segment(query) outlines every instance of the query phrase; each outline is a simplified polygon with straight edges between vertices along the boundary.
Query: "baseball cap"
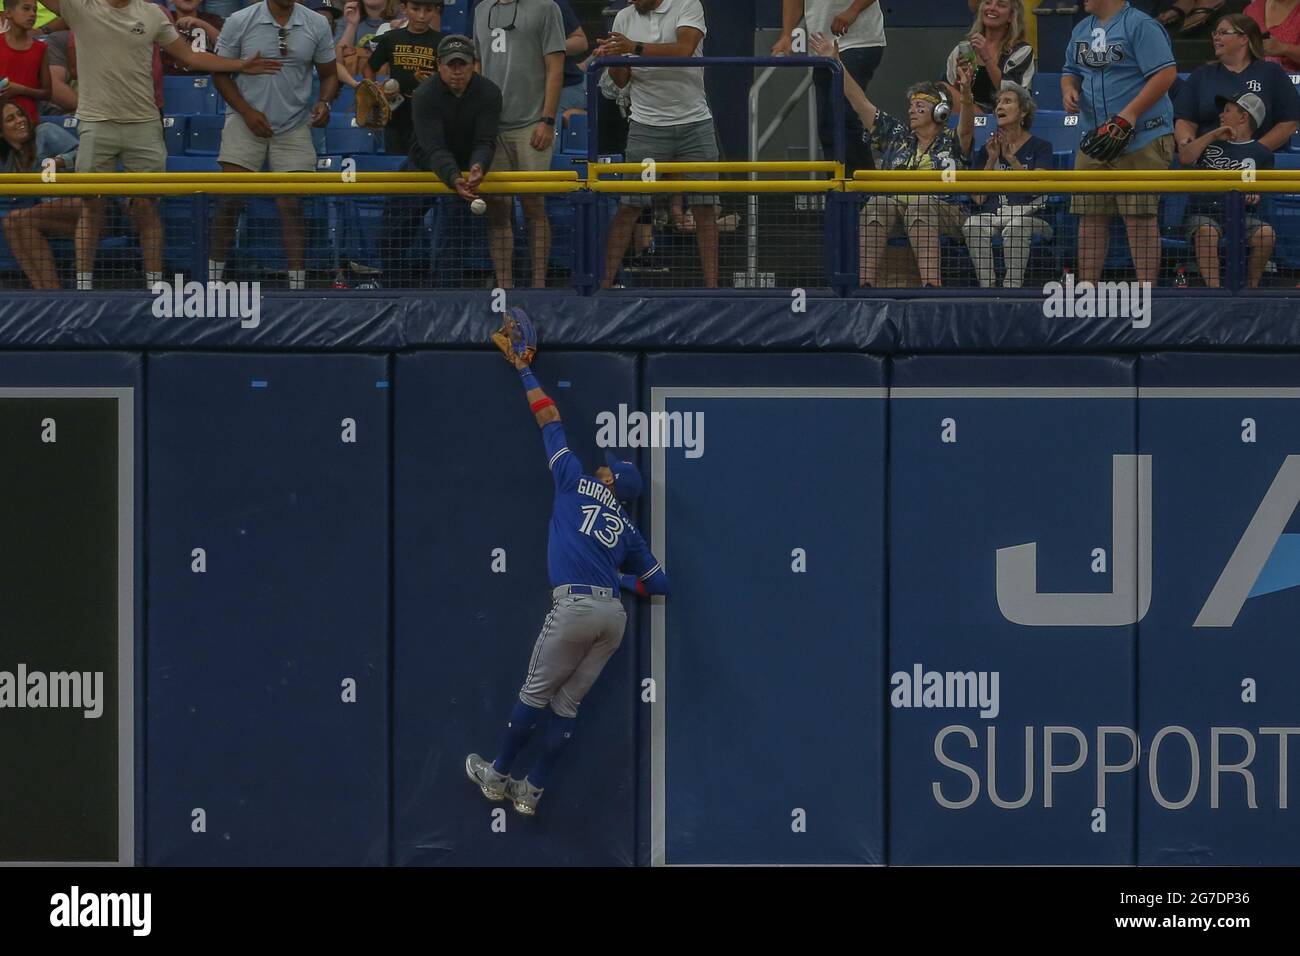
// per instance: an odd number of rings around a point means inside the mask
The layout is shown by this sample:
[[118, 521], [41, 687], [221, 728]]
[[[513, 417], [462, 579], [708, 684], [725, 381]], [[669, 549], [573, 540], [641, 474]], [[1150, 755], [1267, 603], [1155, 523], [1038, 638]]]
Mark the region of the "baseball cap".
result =
[[643, 481], [638, 469], [631, 461], [624, 460], [615, 452], [606, 450], [605, 455], [606, 464], [614, 474], [614, 494], [621, 501], [632, 501], [639, 497], [643, 489]]
[[472, 64], [476, 60], [474, 42], [464, 35], [451, 34], [444, 37], [437, 46], [437, 57], [440, 62], [450, 63], [456, 60]]
[[1218, 96], [1216, 100], [1216, 105], [1220, 110], [1228, 102], [1235, 103], [1249, 115], [1253, 121], [1257, 130], [1262, 126], [1266, 117], [1266, 106], [1260, 97], [1253, 93], [1248, 92], [1234, 98]]
[[336, 17], [341, 16], [342, 12], [341, 7], [336, 5], [332, 0], [300, 0], [306, 8], [317, 12], [330, 14]]

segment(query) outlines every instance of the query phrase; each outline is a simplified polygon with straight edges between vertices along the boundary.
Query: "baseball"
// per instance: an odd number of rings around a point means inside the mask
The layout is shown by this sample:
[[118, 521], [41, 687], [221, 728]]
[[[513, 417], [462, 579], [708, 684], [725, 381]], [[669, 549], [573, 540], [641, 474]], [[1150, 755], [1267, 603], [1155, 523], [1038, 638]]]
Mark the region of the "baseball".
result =
[[487, 208], [486, 202], [481, 198], [475, 198], [470, 205], [470, 209], [473, 214], [478, 215], [484, 214]]
[[395, 79], [389, 79], [384, 85], [383, 89], [385, 93], [390, 95], [398, 93], [400, 88], [399, 82]]

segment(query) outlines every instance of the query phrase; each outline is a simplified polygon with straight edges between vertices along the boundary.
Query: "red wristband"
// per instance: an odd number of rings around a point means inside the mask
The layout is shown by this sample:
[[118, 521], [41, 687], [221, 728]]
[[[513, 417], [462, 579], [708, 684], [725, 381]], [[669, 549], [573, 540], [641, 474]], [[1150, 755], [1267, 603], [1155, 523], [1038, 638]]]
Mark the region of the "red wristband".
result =
[[530, 404], [530, 408], [533, 413], [537, 413], [547, 407], [554, 406], [555, 402], [550, 397], [544, 397]]

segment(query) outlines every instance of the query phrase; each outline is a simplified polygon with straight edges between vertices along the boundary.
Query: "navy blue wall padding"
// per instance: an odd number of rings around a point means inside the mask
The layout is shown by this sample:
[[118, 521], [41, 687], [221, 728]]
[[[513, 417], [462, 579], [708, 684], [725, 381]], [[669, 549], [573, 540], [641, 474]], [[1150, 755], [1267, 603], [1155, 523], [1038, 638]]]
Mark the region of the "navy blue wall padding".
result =
[[[1195, 737], [1199, 760], [1198, 785], [1191, 803], [1181, 810], [1160, 806], [1144, 776], [1139, 818], [1139, 863], [1155, 865], [1211, 864], [1222, 865], [1295, 864], [1300, 858], [1300, 836], [1281, 797], [1280, 736], [1262, 734], [1261, 727], [1297, 727], [1296, 702], [1300, 695], [1300, 647], [1295, 626], [1300, 610], [1296, 561], [1300, 527], [1293, 513], [1231, 627], [1195, 627], [1196, 620], [1286, 458], [1300, 453], [1300, 397], [1267, 397], [1250, 389], [1300, 386], [1300, 360], [1293, 356], [1144, 356], [1141, 362], [1140, 439], [1142, 453], [1152, 455], [1154, 576], [1151, 610], [1139, 625], [1141, 732], [1145, 748], [1161, 728], [1181, 725]], [[1212, 808], [1211, 728], [1242, 728], [1256, 750], [1248, 769], [1253, 776], [1255, 810], [1247, 806], [1247, 782], [1239, 772], [1219, 774], [1219, 807]], [[1176, 734], [1160, 743], [1157, 780], [1166, 803], [1182, 802], [1191, 787], [1189, 744]], [[1245, 760], [1249, 743], [1238, 735], [1220, 738], [1220, 766]], [[1297, 799], [1295, 736], [1290, 739], [1288, 804], [1293, 808]], [[1151, 388], [1197, 389], [1205, 397], [1159, 397]], [[1243, 702], [1243, 681], [1255, 681], [1257, 702]], [[1243, 441], [1246, 418], [1254, 421], [1255, 441]], [[1216, 394], [1215, 389], [1235, 390], [1235, 396]]]
[[[1150, 328], [1133, 330], [1130, 320], [1046, 318], [1041, 295], [1017, 297], [946, 294], [908, 299], [808, 296], [806, 313], [792, 313], [790, 298], [781, 295], [605, 294], [590, 297], [516, 289], [510, 301], [523, 305], [540, 325], [547, 348], [758, 351], [865, 351], [883, 354], [951, 352], [1131, 352], [1160, 349], [1294, 350], [1300, 348], [1300, 316], [1294, 298], [1276, 294], [1155, 294]], [[0, 348], [156, 348], [272, 350], [395, 350], [411, 347], [483, 347], [488, 332], [482, 291], [289, 293], [265, 290], [259, 327], [244, 330], [236, 319], [154, 317], [152, 296], [144, 293], [9, 293], [0, 298]]]
[[[889, 672], [911, 676], [918, 663], [924, 672], [999, 672], [999, 714], [981, 718], [980, 708], [890, 707], [890, 863], [895, 864], [1131, 864], [1134, 860], [1134, 774], [1109, 776], [1105, 834], [1091, 831], [1096, 795], [1096, 727], [1104, 725], [1135, 727], [1134, 627], [1030, 627], [1009, 622], [1000, 612], [996, 587], [996, 550], [1036, 541], [1038, 592], [1099, 592], [1112, 590], [1112, 455], [1135, 452], [1135, 398], [918, 397], [897, 388], [1051, 385], [1071, 389], [1135, 385], [1134, 359], [969, 357], [960, 359], [905, 358], [895, 361], [890, 406]], [[1076, 726], [1088, 741], [1088, 760], [1077, 772], [1053, 774], [1052, 807], [1044, 807], [1044, 726]], [[1025, 793], [1025, 727], [1032, 727], [1032, 799], [1020, 809], [1001, 809], [990, 801], [988, 783], [989, 734], [996, 731], [998, 797], [1014, 803]], [[934, 784], [951, 803], [965, 801], [974, 789], [966, 774], [939, 764], [935, 751], [937, 734], [948, 725], [970, 728], [977, 746], [957, 731], [942, 746], [949, 759], [972, 768], [980, 782], [977, 801], [961, 810], [940, 806]], [[1074, 737], [1054, 736], [1054, 763], [1069, 764], [1080, 754]], [[1128, 741], [1112, 736], [1107, 761], [1122, 764]], [[1107, 573], [1091, 573], [1094, 547], [1107, 550]], [[944, 420], [952, 418], [957, 442], [943, 442]]]
[[134, 388], [134, 468], [136, 483], [134, 507], [136, 516], [134, 581], [135, 657], [135, 737], [136, 745], [135, 790], [135, 861], [138, 866], [144, 862], [146, 804], [144, 797], [145, 773], [144, 749], [146, 685], [144, 663], [145, 634], [144, 595], [145, 591], [143, 534], [145, 438], [144, 429], [143, 358], [137, 354], [118, 352], [83, 353], [17, 352], [0, 352], [0, 388], [31, 387], [124, 387]]
[[[148, 860], [150, 864], [310, 865], [381, 864], [387, 862], [389, 363], [383, 356], [158, 355], [149, 358], [149, 613]], [[193, 809], [206, 810], [206, 833], [191, 832]], [[192, 572], [194, 548], [206, 549], [206, 573]], [[355, 680], [356, 702], [343, 702], [343, 681]], [[344, 418], [355, 421], [355, 442], [345, 442]]]
[[[664, 666], [655, 707], [664, 708], [664, 734], [654, 735], [651, 712], [642, 710], [642, 807], [640, 860], [671, 864], [884, 863], [884, 541], [885, 415], [883, 362], [866, 356], [651, 356], [647, 358], [642, 407], [651, 408], [658, 388], [666, 411], [703, 415], [704, 454], [688, 459], [684, 447], [664, 450], [664, 474], [653, 474], [654, 487], [663, 489], [666, 548], [659, 554], [671, 581], [663, 613]], [[730, 386], [734, 395], [671, 397], [672, 388]], [[652, 753], [664, 753], [663, 802], [656, 804]], [[655, 860], [655, 816], [663, 817], [663, 857]], [[875, 394], [832, 398], [831, 388], [875, 390]], [[642, 637], [642, 661], [652, 661], [652, 638]], [[806, 569], [796, 573], [795, 549], [801, 549]], [[789, 396], [795, 386], [813, 390], [811, 395]]]
[[[537, 633], [551, 604], [545, 545], [554, 492], [541, 437], [516, 373], [496, 354], [427, 353], [397, 358], [395, 510], [394, 767], [394, 862], [400, 865], [612, 865], [633, 863], [636, 806], [634, 721], [638, 698], [634, 613], [622, 643], [580, 708], [575, 737], [554, 769], [537, 817], [524, 819], [503, 803], [489, 803], [467, 778], [463, 762], [470, 751], [492, 758], [524, 678]], [[542, 352], [534, 366], [539, 381], [559, 406], [570, 446], [589, 474], [603, 461], [596, 446], [595, 415], [637, 402], [638, 368], [633, 355]], [[541, 743], [546, 719], [511, 771], [526, 774]], [[505, 833], [492, 832], [494, 808], [508, 814]], [[493, 572], [494, 549], [504, 549], [505, 573]]]

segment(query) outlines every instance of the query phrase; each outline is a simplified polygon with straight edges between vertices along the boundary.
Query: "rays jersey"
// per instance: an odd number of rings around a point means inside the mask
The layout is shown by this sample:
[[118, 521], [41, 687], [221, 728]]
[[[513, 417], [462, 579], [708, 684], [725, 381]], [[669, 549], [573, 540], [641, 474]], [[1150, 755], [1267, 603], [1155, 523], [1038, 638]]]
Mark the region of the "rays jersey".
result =
[[[1086, 17], [1074, 26], [1063, 71], [1080, 78], [1081, 84], [1079, 103], [1081, 116], [1079, 129], [1082, 134], [1101, 125], [1125, 108], [1137, 95], [1152, 75], [1175, 63], [1167, 33], [1155, 20], [1126, 3], [1109, 21], [1102, 22], [1096, 15]], [[1139, 150], [1154, 139], [1173, 132], [1173, 105], [1166, 93], [1134, 123], [1134, 137], [1126, 152]]]

